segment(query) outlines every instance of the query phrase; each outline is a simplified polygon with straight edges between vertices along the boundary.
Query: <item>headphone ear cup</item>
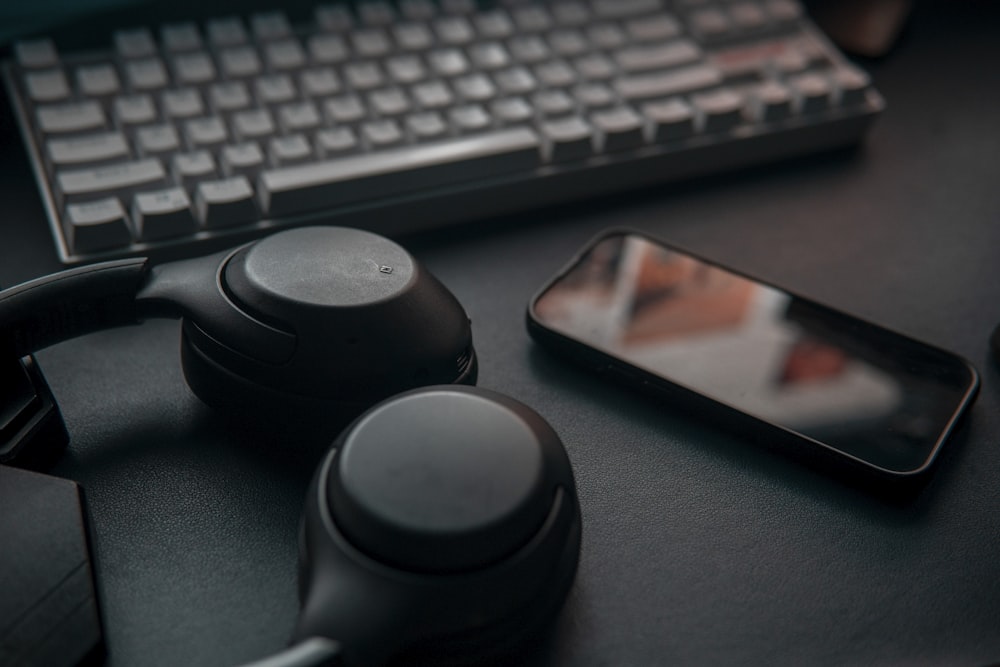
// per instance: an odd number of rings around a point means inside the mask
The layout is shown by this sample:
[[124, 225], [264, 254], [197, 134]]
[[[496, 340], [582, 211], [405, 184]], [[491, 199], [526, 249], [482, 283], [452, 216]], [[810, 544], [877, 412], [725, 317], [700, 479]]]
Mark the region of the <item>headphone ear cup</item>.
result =
[[582, 524], [570, 463], [558, 435], [536, 412], [509, 397], [474, 387], [447, 385], [409, 391], [379, 404], [360, 416], [341, 434], [319, 468], [308, 493], [300, 536], [300, 594], [302, 607], [293, 642], [321, 635], [341, 643], [345, 664], [480, 664], [516, 660], [526, 647], [534, 645], [562, 607], [578, 566]]

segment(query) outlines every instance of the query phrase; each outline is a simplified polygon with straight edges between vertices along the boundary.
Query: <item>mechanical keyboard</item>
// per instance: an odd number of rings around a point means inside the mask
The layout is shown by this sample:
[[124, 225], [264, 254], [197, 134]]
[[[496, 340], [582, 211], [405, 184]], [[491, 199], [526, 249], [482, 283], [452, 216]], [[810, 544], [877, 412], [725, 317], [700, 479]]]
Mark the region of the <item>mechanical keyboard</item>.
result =
[[795, 0], [560, 0], [547, 3], [402, 0], [319, 6], [301, 21], [273, 12], [117, 30], [107, 51], [62, 53], [49, 38], [18, 42], [4, 66], [5, 83], [37, 178], [59, 255], [66, 264], [133, 255], [195, 255], [285, 226], [323, 222], [358, 226], [391, 236], [843, 146], [858, 141], [884, 104], [867, 75], [842, 56], [809, 21]]

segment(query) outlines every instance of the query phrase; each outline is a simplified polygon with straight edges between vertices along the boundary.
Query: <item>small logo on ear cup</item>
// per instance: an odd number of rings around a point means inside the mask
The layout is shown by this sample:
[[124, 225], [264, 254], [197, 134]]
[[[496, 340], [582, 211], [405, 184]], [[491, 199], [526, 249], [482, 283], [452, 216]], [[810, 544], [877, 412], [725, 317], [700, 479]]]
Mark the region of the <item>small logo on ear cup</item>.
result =
[[386, 274], [390, 274], [393, 272], [393, 268], [391, 266], [385, 265], [380, 265], [378, 270], [382, 273]]

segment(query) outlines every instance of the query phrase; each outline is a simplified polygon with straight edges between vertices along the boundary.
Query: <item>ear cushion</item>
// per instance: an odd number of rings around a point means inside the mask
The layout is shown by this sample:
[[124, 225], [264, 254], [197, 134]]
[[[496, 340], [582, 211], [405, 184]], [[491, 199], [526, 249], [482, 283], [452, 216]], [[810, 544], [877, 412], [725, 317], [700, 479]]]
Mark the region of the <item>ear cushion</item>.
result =
[[[242, 376], [215, 360], [221, 355], [213, 345], [214, 356], [206, 354], [198, 343], [204, 344], [206, 337], [192, 322], [183, 321], [180, 348], [182, 372], [189, 387], [198, 398], [208, 405], [230, 414], [257, 421], [276, 421], [286, 423], [291, 420], [304, 420], [340, 428], [382, 397], [419, 386], [422, 378], [416, 374], [409, 385], [399, 386], [374, 383], [367, 387], [356, 387], [358, 400], [325, 397], [277, 389]], [[470, 345], [467, 361], [460, 365], [453, 383], [465, 385], [475, 385], [478, 374], [478, 358]], [[333, 376], [331, 384], [340, 380]]]
[[540, 639], [562, 606], [575, 574], [581, 541], [581, 518], [569, 459], [556, 433], [538, 414], [517, 400], [475, 387], [437, 386], [406, 392], [369, 409], [344, 431], [322, 463], [308, 494], [301, 532], [300, 585], [302, 608], [294, 640], [323, 635], [341, 643], [345, 664], [506, 664]]

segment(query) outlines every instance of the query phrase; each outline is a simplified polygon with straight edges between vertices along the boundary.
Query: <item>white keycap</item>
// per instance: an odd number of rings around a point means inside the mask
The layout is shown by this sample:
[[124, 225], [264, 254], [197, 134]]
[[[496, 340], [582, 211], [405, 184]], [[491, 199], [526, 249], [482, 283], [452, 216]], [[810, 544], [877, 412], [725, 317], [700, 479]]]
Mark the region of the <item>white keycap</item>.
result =
[[136, 132], [136, 142], [139, 153], [144, 156], [153, 156], [165, 153], [172, 153], [180, 148], [180, 141], [178, 133], [173, 125], [168, 123], [139, 128]]
[[165, 67], [159, 58], [148, 58], [126, 62], [125, 67], [126, 77], [131, 87], [135, 90], [151, 90], [166, 87], [168, 76]]
[[386, 150], [368, 154], [347, 156], [301, 166], [267, 170], [261, 173], [258, 197], [262, 210], [267, 214], [281, 215], [320, 209], [343, 204], [433, 187], [531, 169], [539, 164], [539, 138], [532, 129], [513, 128], [478, 135]]
[[121, 87], [117, 71], [114, 66], [107, 63], [79, 67], [76, 72], [77, 84], [84, 95], [97, 97], [116, 94], [120, 91]]
[[133, 199], [132, 218], [138, 239], [142, 241], [152, 241], [194, 233], [198, 228], [191, 206], [190, 200], [184, 189], [175, 187], [151, 192], [137, 193]]
[[291, 27], [286, 16], [280, 12], [269, 12], [252, 15], [250, 22], [252, 31], [258, 40], [274, 40], [288, 37], [291, 33]]
[[253, 197], [253, 191], [246, 177], [238, 176], [232, 178], [215, 181], [208, 181], [200, 183], [197, 188], [195, 198], [195, 207], [197, 214], [203, 225], [209, 228], [231, 226], [252, 221], [258, 216]]
[[182, 84], [202, 84], [213, 80], [216, 75], [215, 65], [208, 53], [200, 51], [176, 55], [173, 60], [175, 75], [178, 82]]
[[261, 72], [262, 65], [256, 50], [248, 46], [240, 46], [221, 50], [219, 54], [221, 66], [226, 76], [233, 78], [254, 76]]
[[194, 23], [188, 22], [189, 23], [171, 24], [166, 25], [161, 28], [161, 40], [165, 49], [170, 52], [194, 51], [202, 48], [202, 39], [197, 27]]
[[51, 139], [46, 142], [46, 151], [50, 161], [55, 166], [69, 166], [96, 163], [119, 159], [127, 159], [129, 155], [129, 148], [128, 141], [121, 132], [106, 132], [101, 133], [63, 138]]
[[59, 59], [55, 44], [49, 39], [17, 41], [14, 46], [15, 57], [19, 65], [26, 69], [31, 69], [52, 67], [58, 64]]
[[161, 105], [166, 116], [170, 118], [186, 118], [198, 116], [204, 113], [204, 105], [199, 91], [193, 87], [165, 91], [161, 97]]
[[153, 122], [156, 118], [156, 110], [151, 97], [147, 93], [116, 98], [113, 104], [113, 111], [118, 123], [125, 125], [139, 125]]
[[128, 245], [132, 240], [125, 211], [117, 197], [110, 197], [100, 200], [79, 204], [72, 204], [67, 207], [67, 239], [73, 252], [81, 253]]
[[259, 146], [256, 142], [249, 141], [231, 145], [223, 146], [221, 153], [221, 162], [223, 170], [227, 176], [243, 175], [254, 180], [264, 163], [264, 156]]
[[69, 201], [92, 199], [105, 195], [123, 196], [140, 187], [150, 188], [165, 185], [167, 175], [159, 159], [150, 158], [141, 160], [114, 164], [106, 166], [72, 170], [61, 170], [56, 173], [56, 181], [63, 196]]
[[44, 133], [65, 133], [99, 129], [105, 127], [106, 119], [102, 107], [94, 100], [75, 103], [71, 103], [40, 105], [36, 109], [36, 115], [39, 126]]
[[114, 42], [116, 50], [121, 57], [128, 59], [148, 57], [156, 54], [156, 45], [152, 35], [148, 29], [142, 28], [116, 31], [114, 35]]
[[25, 76], [25, 83], [29, 97], [35, 102], [43, 103], [59, 101], [70, 97], [70, 89], [64, 73], [59, 68], [29, 73]]

